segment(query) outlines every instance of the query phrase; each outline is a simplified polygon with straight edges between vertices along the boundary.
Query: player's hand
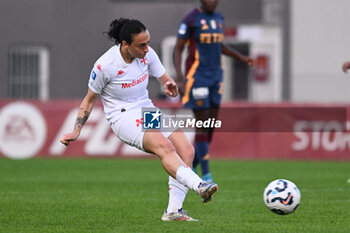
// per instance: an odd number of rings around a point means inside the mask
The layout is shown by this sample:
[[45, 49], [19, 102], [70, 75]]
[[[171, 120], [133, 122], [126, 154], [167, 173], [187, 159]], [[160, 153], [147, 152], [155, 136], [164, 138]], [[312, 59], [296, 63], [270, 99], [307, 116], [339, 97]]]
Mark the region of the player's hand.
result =
[[172, 97], [176, 97], [178, 94], [178, 88], [175, 82], [170, 80], [168, 81], [164, 84], [164, 88], [165, 94]]
[[71, 140], [72, 141], [74, 141], [79, 137], [79, 133], [73, 132], [68, 134], [63, 135], [60, 141], [60, 142], [66, 146], [70, 145]]
[[350, 69], [350, 62], [345, 62], [342, 67], [342, 68], [345, 74], [346, 72], [347, 74], [347, 70]]
[[254, 66], [254, 60], [252, 58], [248, 57], [244, 57], [243, 60], [246, 64], [247, 63], [248, 66]]

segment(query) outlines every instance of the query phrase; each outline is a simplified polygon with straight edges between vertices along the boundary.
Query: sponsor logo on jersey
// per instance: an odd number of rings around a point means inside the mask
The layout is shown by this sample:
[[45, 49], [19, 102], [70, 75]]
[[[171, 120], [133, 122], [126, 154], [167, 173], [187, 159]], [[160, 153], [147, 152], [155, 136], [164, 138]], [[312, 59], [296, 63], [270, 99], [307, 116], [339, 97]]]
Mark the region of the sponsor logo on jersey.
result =
[[204, 99], [208, 98], [209, 94], [209, 88], [207, 87], [200, 87], [196, 88], [193, 88], [192, 90], [192, 94], [194, 99]]
[[119, 76], [124, 74], [126, 73], [122, 70], [118, 70], [117, 76]]
[[134, 87], [132, 86], [138, 85], [144, 81], [145, 81], [148, 76], [147, 73], [145, 74], [140, 78], [132, 81], [133, 82], [127, 83], [122, 83], [122, 89], [129, 88]]
[[178, 32], [180, 35], [184, 35], [185, 34], [187, 29], [187, 25], [184, 23], [182, 23], [179, 28]]
[[209, 28], [207, 24], [206, 24], [202, 25], [201, 31], [202, 30], [208, 30]]
[[161, 113], [158, 108], [156, 111], [143, 111], [143, 117], [144, 121], [143, 128], [146, 129], [160, 129], [161, 127], [161, 117], [162, 113]]

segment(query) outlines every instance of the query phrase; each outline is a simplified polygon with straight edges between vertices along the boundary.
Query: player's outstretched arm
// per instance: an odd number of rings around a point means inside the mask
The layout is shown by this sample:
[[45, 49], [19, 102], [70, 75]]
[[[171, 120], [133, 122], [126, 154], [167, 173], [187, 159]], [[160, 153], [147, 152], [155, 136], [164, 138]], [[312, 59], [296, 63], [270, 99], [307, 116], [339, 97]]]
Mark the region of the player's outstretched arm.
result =
[[350, 69], [350, 62], [345, 62], [342, 67], [343, 70], [346, 74], [347, 72], [347, 70]]
[[160, 82], [164, 89], [165, 94], [172, 97], [176, 97], [178, 94], [178, 88], [176, 84], [172, 78], [166, 73], [164, 73], [159, 79]]
[[222, 44], [222, 48], [221, 50], [222, 54], [238, 59], [248, 64], [248, 66], [253, 66], [254, 64], [254, 60], [251, 58], [247, 56], [244, 56], [237, 51], [229, 48], [226, 45]]
[[63, 144], [67, 146], [69, 145], [71, 141], [75, 141], [79, 136], [81, 131], [91, 112], [97, 99], [98, 95], [98, 94], [94, 93], [89, 87], [87, 95], [84, 98], [80, 106], [73, 131], [71, 133], [65, 134], [62, 137], [60, 141]]

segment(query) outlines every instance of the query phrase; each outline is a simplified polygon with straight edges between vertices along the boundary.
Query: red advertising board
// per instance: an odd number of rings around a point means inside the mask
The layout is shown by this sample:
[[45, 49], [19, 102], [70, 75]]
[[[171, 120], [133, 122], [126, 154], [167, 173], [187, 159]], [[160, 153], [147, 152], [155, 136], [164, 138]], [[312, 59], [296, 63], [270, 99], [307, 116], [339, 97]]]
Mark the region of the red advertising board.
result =
[[[313, 159], [344, 160], [350, 159], [350, 132], [346, 129], [347, 115], [350, 106], [340, 105], [306, 105], [286, 103], [280, 104], [267, 104], [237, 103], [225, 103], [220, 111], [218, 119], [222, 121], [222, 129], [217, 129], [210, 149], [211, 157], [216, 158], [259, 159]], [[53, 100], [45, 102], [35, 101], [22, 101], [0, 100], [0, 156], [12, 158], [51, 157], [77, 157], [81, 156], [92, 157], [119, 157], [146, 156], [146, 154], [121, 142], [113, 133], [105, 118], [102, 103], [97, 103], [78, 140], [67, 147], [59, 142], [60, 137], [65, 133], [71, 132], [74, 126], [77, 112], [80, 104], [80, 100]], [[175, 112], [182, 109], [168, 102], [156, 102], [157, 106], [169, 108], [173, 108]], [[187, 133], [188, 137], [193, 140], [194, 133]]]

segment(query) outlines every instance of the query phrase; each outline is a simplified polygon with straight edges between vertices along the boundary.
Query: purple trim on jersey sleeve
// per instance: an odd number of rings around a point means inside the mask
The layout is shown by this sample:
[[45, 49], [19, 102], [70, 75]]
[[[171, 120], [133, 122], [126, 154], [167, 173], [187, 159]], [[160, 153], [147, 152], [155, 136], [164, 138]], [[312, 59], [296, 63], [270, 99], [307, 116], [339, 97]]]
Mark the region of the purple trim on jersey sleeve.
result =
[[193, 65], [195, 61], [195, 56], [197, 48], [196, 42], [195, 39], [195, 35], [193, 32], [187, 42], [188, 44], [188, 55], [185, 64], [185, 72], [186, 76], [187, 74]]
[[191, 26], [192, 26], [196, 16], [200, 13], [199, 9], [197, 8], [195, 8], [184, 17], [183, 22], [184, 22], [190, 25]]

